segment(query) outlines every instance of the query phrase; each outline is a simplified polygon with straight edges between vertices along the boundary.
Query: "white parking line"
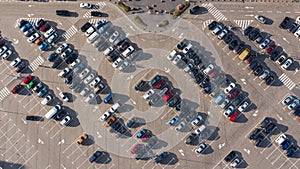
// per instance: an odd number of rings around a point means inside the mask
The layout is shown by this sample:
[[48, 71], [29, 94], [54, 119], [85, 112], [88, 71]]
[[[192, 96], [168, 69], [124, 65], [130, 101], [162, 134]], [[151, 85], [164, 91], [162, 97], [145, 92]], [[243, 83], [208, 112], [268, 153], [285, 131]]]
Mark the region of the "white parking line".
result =
[[[19, 169], [24, 168], [22, 167], [26, 165], [25, 164], [35, 156], [38, 152], [38, 149], [34, 154], [23, 163], [21, 164], [23, 165], [18, 168]], [[17, 164], [17, 163], [16, 162], [16, 164]]]
[[63, 127], [61, 126], [60, 125], [61, 128], [57, 131], [55, 133], [53, 136], [50, 136], [50, 139], [52, 139], [66, 127], [64, 125]]

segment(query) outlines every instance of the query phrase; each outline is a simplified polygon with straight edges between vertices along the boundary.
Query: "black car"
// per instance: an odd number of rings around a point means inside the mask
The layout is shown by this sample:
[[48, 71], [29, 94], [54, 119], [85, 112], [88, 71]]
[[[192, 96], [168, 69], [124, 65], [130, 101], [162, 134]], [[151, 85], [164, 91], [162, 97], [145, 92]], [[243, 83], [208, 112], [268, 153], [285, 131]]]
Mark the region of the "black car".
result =
[[250, 32], [248, 36], [249, 40], [253, 41], [257, 39], [260, 34], [260, 31], [258, 29], [254, 29], [251, 33]]
[[188, 53], [187, 54], [187, 55], [189, 59], [193, 59], [197, 56], [195, 52], [194, 51], [190, 49]]
[[69, 55], [65, 61], [67, 64], [70, 64], [75, 61], [78, 57], [79, 56], [75, 53], [71, 53], [73, 54]]
[[238, 154], [234, 151], [232, 151], [223, 159], [227, 162], [231, 162], [237, 155]]
[[297, 110], [293, 113], [295, 116], [300, 116], [300, 108]]
[[91, 11], [91, 16], [95, 16], [99, 17], [103, 16], [103, 13], [102, 13], [98, 11]]
[[259, 134], [256, 139], [255, 144], [255, 146], [258, 146], [256, 147], [260, 146], [260, 145], [264, 139], [264, 135], [263, 134]]
[[72, 80], [73, 80], [73, 76], [71, 75], [69, 75], [65, 80], [66, 85], [67, 84], [71, 84]]
[[254, 60], [250, 63], [249, 67], [252, 71], [253, 70], [258, 66], [258, 61], [256, 60]]
[[236, 54], [240, 54], [244, 51], [245, 47], [245, 44], [241, 43], [241, 45], [240, 43], [238, 47], [234, 49], [234, 53]]
[[254, 70], [253, 72], [255, 76], [260, 76], [264, 71], [263, 67], [260, 65], [258, 65]]
[[155, 158], [155, 162], [158, 163], [160, 162], [170, 154], [168, 152], [164, 152], [162, 153], [158, 156]]
[[288, 17], [285, 17], [283, 21], [280, 23], [279, 28], [284, 29], [286, 29], [290, 28], [291, 24], [290, 26], [290, 23], [292, 19]]
[[189, 135], [187, 139], [185, 141], [186, 144], [191, 144], [194, 140], [198, 138], [198, 135], [194, 133], [191, 133], [191, 135]]
[[83, 32], [86, 32], [88, 28], [89, 29], [92, 25], [92, 24], [88, 22], [86, 22], [81, 28], [82, 33]]
[[40, 19], [37, 23], [36, 21], [35, 27], [37, 30], [40, 29], [41, 26], [45, 24], [45, 21], [42, 19]]
[[202, 88], [203, 88], [207, 87], [210, 83], [210, 81], [208, 77], [207, 77], [198, 85]]
[[61, 64], [63, 60], [59, 57], [56, 59], [55, 59], [51, 67], [53, 68], [57, 68], [59, 64]]
[[171, 107], [175, 107], [179, 104], [181, 103], [181, 99], [180, 96], [176, 95], [175, 96], [168, 100], [168, 106]]
[[241, 94], [233, 101], [234, 106], [237, 107], [240, 105], [245, 98], [245, 96]]
[[265, 118], [261, 123], [260, 126], [261, 128], [265, 128], [272, 122], [269, 118]]
[[20, 20], [19, 24], [18, 22], [18, 27], [21, 28], [26, 24], [29, 22], [26, 20], [22, 20], [24, 19]]
[[254, 27], [250, 26], [249, 26], [241, 33], [246, 36], [254, 29]]
[[71, 13], [67, 10], [56, 10], [56, 15], [63, 16], [70, 16]]
[[261, 129], [257, 128], [256, 129], [252, 131], [249, 137], [250, 140], [255, 140], [262, 131]]
[[195, 57], [194, 60], [194, 64], [197, 66], [201, 64], [202, 62], [200, 58], [199, 57]]
[[225, 36], [223, 39], [223, 41], [227, 44], [228, 44], [232, 41], [230, 40], [233, 40], [234, 36], [234, 34], [230, 32], [226, 35]]
[[114, 62], [116, 59], [117, 61], [117, 59], [120, 55], [116, 52], [112, 52], [112, 54], [108, 55], [107, 58], [109, 62]]
[[26, 120], [35, 121], [41, 121], [43, 118], [39, 116], [26, 116]]
[[67, 114], [68, 113], [64, 110], [62, 110], [58, 112], [54, 117], [54, 119], [59, 121], [63, 119]]
[[128, 41], [124, 41], [118, 48], [119, 51], [122, 52], [128, 47], [130, 46], [128, 45], [130, 45]]
[[212, 90], [212, 85], [210, 84], [204, 88], [203, 93], [206, 94], [210, 94]]
[[271, 85], [275, 80], [275, 77], [271, 75], [270, 75], [265, 79], [267, 80], [265, 80], [267, 85]]
[[180, 41], [177, 45], [177, 47], [180, 51], [181, 50], [187, 45], [185, 43], [181, 41], [181, 43]]
[[195, 77], [200, 71], [197, 67], [194, 67], [194, 69], [193, 67], [189, 73], [191, 77]]
[[98, 159], [101, 155], [106, 154], [103, 152], [101, 152], [97, 150], [89, 159], [90, 163], [92, 163]]
[[121, 125], [122, 126], [120, 122], [117, 121], [113, 123], [111, 127], [113, 129], [116, 131], [119, 129], [120, 129]]
[[298, 150], [297, 146], [292, 145], [287, 151], [286, 154], [287, 157], [292, 157]]
[[131, 119], [127, 122], [126, 126], [130, 128], [133, 127], [137, 126], [136, 125], [136, 121], [132, 119]]
[[270, 58], [272, 61], [276, 61], [280, 56], [283, 52], [284, 51], [280, 51], [275, 49], [270, 53]]
[[16, 69], [15, 70], [17, 73], [22, 72], [26, 67], [26, 65], [22, 60], [20, 64], [19, 63]]
[[298, 28], [299, 28], [299, 24], [295, 23], [288, 29], [289, 32], [294, 33], [295, 33]]
[[212, 30], [216, 27], [218, 23], [215, 21], [211, 22], [208, 26], [208, 29], [211, 30]]
[[199, 84], [204, 80], [205, 76], [203, 73], [200, 73], [195, 76], [195, 81], [194, 79], [195, 83]]
[[148, 84], [148, 82], [143, 80], [142, 80], [137, 84], [135, 86], [135, 90], [139, 91], [140, 90], [146, 85]]
[[55, 53], [51, 53], [48, 57], [47, 60], [51, 62], [53, 62], [59, 55], [58, 54], [54, 52]]
[[260, 33], [255, 41], [256, 43], [260, 44], [265, 40], [265, 36], [264, 36]]
[[231, 50], [232, 51], [235, 47], [236, 49], [236, 47], [238, 44], [238, 40], [236, 39], [232, 41], [231, 41], [228, 46], [229, 50]]
[[199, 12], [201, 8], [197, 5], [198, 6], [194, 6], [194, 7], [190, 9], [190, 14], [195, 14]]
[[271, 133], [276, 127], [276, 124], [275, 124], [272, 122], [268, 124], [265, 129], [264, 132], [267, 134]]

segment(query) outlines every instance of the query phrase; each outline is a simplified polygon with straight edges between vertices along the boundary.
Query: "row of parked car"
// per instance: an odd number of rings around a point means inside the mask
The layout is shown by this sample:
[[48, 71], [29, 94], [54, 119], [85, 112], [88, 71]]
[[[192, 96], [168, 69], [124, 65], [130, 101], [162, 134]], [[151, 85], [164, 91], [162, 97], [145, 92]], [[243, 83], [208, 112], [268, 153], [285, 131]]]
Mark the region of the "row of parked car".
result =
[[103, 52], [103, 54], [107, 56], [107, 59], [111, 62], [113, 67], [116, 68], [121, 71], [126, 67], [129, 65], [129, 58], [135, 51], [134, 47], [130, 44], [129, 40], [125, 39], [118, 31], [114, 29], [112, 23], [108, 21], [104, 20], [100, 20], [96, 25], [93, 25], [88, 22], [84, 24], [81, 28], [81, 31], [84, 32], [85, 36], [87, 36], [87, 41], [88, 43], [92, 43], [93, 46], [98, 48], [99, 47], [107, 46], [107, 47]]
[[267, 34], [264, 35], [258, 28], [255, 28], [251, 26], [248, 26], [242, 33], [244, 34], [242, 35], [248, 36], [249, 40], [255, 41], [259, 46], [259, 48], [260, 48], [266, 52], [268, 57], [277, 64], [283, 69], [286, 70], [293, 64], [294, 60], [290, 57], [287, 56], [287, 54], [285, 54], [283, 50], [280, 50], [280, 46], [277, 46], [273, 40], [271, 40], [269, 35]]
[[289, 32], [293, 34], [294, 36], [300, 40], [300, 16], [296, 17], [296, 19], [291, 18], [287, 17], [285, 17], [279, 26], [281, 29], [285, 29]]
[[[39, 45], [39, 49], [42, 51], [46, 50], [47, 47], [56, 40], [57, 40], [59, 36], [58, 35], [56, 30], [47, 23], [49, 22], [47, 22], [42, 19], [41, 19], [34, 25], [33, 25], [29, 22], [27, 20], [21, 19], [17, 24], [17, 25], [24, 34], [26, 37], [30, 37], [26, 40], [30, 43], [34, 43], [38, 45]], [[40, 32], [45, 32], [45, 34], [41, 34]]]
[[300, 102], [298, 98], [292, 95], [290, 95], [286, 97], [285, 96], [284, 101], [283, 99], [281, 103], [285, 106], [287, 106], [289, 110], [293, 110], [295, 111], [294, 114], [299, 116], [300, 106]]

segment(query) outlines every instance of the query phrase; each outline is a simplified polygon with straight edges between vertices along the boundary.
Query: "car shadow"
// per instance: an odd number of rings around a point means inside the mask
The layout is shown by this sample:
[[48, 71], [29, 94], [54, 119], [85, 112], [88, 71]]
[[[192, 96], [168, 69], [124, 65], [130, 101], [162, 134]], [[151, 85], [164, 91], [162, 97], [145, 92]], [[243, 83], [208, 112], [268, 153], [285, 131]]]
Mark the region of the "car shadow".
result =
[[102, 153], [105, 153], [101, 155], [95, 162], [95, 163], [100, 164], [107, 164], [111, 162], [112, 160], [109, 153], [105, 152]]
[[171, 152], [169, 152], [168, 156], [167, 156], [163, 159], [162, 160], [160, 163], [162, 165], [174, 165], [179, 161], [177, 155]]
[[144, 118], [137, 117], [133, 117], [130, 119], [134, 121], [134, 124], [129, 128], [137, 128], [142, 126], [146, 124], [146, 122]]
[[76, 100], [77, 96], [72, 94], [73, 93], [64, 92], [65, 95], [69, 98], [69, 102], [72, 103]]
[[129, 112], [134, 109], [134, 106], [127, 104], [122, 105], [119, 109], [118, 107], [117, 113], [122, 113]]
[[213, 148], [209, 145], [207, 143], [207, 147], [201, 154], [205, 155], [212, 154], [214, 152]]
[[245, 123], [249, 120], [248, 119], [243, 113], [240, 113], [240, 114], [236, 120], [236, 121], [233, 122], [240, 123]]

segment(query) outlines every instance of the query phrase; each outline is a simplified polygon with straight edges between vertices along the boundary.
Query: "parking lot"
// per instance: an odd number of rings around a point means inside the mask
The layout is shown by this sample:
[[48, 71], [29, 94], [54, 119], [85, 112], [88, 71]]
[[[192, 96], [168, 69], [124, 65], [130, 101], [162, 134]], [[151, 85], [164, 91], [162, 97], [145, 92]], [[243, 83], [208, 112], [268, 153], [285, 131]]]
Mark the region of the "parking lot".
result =
[[[11, 5], [14, 14], [7, 23], [10, 27], [0, 28], [8, 46], [14, 53], [12, 57], [0, 63], [2, 79], [0, 84], [1, 120], [2, 146], [0, 156], [1, 161], [0, 166], [6, 168], [87, 168], [159, 168], [195, 168], [202, 164], [204, 168], [231, 168], [231, 164], [224, 161], [224, 157], [232, 150], [237, 151], [240, 159], [239, 168], [272, 168], [299, 168], [299, 150], [292, 158], [286, 157], [285, 152], [273, 141], [282, 133], [286, 133], [296, 145], [299, 134], [294, 126], [300, 125], [297, 117], [285, 106], [280, 103], [289, 95], [294, 95], [298, 79], [297, 72], [298, 62], [287, 72], [263, 56], [256, 58], [275, 75], [276, 80], [268, 85], [251, 71], [250, 66], [239, 59], [239, 55], [229, 50], [228, 46], [206, 27], [216, 19], [222, 21], [224, 25], [245, 24], [242, 29], [250, 25], [258, 28], [262, 31], [271, 29], [255, 22], [237, 22], [226, 5], [201, 4], [208, 9], [201, 22], [197, 21], [198, 15], [190, 17], [184, 14], [186, 20], [180, 19], [171, 29], [159, 34], [146, 33], [142, 35], [132, 20], [110, 2], [97, 2], [93, 9], [80, 9], [76, 11], [79, 18], [62, 19], [62, 17], [55, 16], [53, 11], [47, 11], [47, 5], [31, 2], [29, 5], [21, 2], [18, 6], [31, 9], [30, 13], [21, 11]], [[65, 68], [66, 64], [61, 64], [55, 69], [51, 68], [54, 64], [48, 60], [48, 56], [65, 42], [69, 44], [83, 64], [93, 73], [100, 76], [106, 87], [95, 98], [88, 100], [89, 93], [83, 96], [64, 83], [65, 79], [57, 76]], [[39, 46], [28, 42], [26, 36], [14, 25], [23, 18], [31, 23], [37, 23], [42, 17], [59, 33], [59, 40], [47, 51], [39, 51]], [[88, 21], [94, 25], [101, 20], [90, 15], [91, 10], [101, 11], [109, 14], [106, 20], [111, 22], [110, 35], [102, 34], [99, 48], [87, 41], [87, 36], [79, 29]], [[26, 116], [30, 115], [43, 117], [51, 108], [60, 103], [73, 120], [67, 126], [61, 125], [61, 121], [44, 119], [36, 122], [26, 120]], [[42, 105], [38, 93], [26, 88], [23, 79], [29, 74], [33, 75], [36, 81], [42, 81], [54, 98], [50, 105]], [[257, 147], [248, 138], [251, 131], [260, 125], [260, 121], [267, 116], [275, 120], [277, 127], [268, 134], [263, 134], [264, 138], [261, 146]], [[178, 45], [182, 40], [186, 45], [190, 44], [203, 63], [204, 68], [199, 68], [199, 71], [209, 77], [211, 88], [207, 89], [207, 83], [202, 79], [197, 81], [198, 72], [194, 72], [195, 68], [188, 69], [189, 64], [195, 65], [195, 58], [190, 58]], [[111, 54], [102, 54], [110, 46], [121, 46], [109, 41], [115, 31], [128, 40], [135, 50], [132, 54], [126, 54], [117, 47]], [[19, 56], [29, 66], [19, 75], [9, 63]], [[116, 118], [111, 125], [99, 118], [116, 102], [121, 105], [108, 119]], [[166, 83], [161, 81], [137, 91], [134, 87], [142, 81], [149, 82], [159, 74]], [[261, 51], [256, 44], [249, 40], [237, 29], [234, 34], [257, 52]], [[294, 46], [285, 44], [274, 35], [274, 41], [283, 47], [288, 55], [294, 55]], [[78, 8], [79, 2], [66, 3], [71, 4], [67, 6], [62, 3], [55, 3], [55, 8], [63, 8], [73, 11]], [[201, 134], [198, 134], [192, 144], [185, 144], [189, 137], [198, 127]], [[181, 57], [182, 62], [167, 58], [174, 48]], [[90, 163], [89, 159], [97, 149], [103, 153], [94, 163]], [[82, 133], [86, 133], [90, 136], [81, 146], [76, 143]], [[229, 109], [230, 105], [234, 105], [234, 119], [222, 115]], [[143, 128], [151, 132], [150, 137], [135, 138]], [[217, 103], [218, 97], [233, 98], [226, 104]], [[11, 93], [12, 88], [18, 84], [25, 86], [15, 94]], [[169, 153], [161, 162], [156, 162], [158, 155], [164, 152]], [[170, 91], [181, 99], [181, 108], [176, 109], [177, 102]], [[145, 99], [145, 95], [152, 87], [156, 92], [153, 96]], [[62, 92], [66, 93], [71, 101], [66, 102], [58, 95]], [[194, 153], [202, 142], [207, 146], [198, 154]], [[123, 60], [119, 63], [109, 60], [115, 54]], [[237, 86], [226, 93], [225, 90], [231, 81]], [[200, 114], [204, 120], [194, 125], [192, 123]], [[276, 17], [275, 24], [277, 30], [282, 18]], [[112, 100], [108, 102], [104, 101], [110, 93], [114, 94]], [[249, 103], [245, 110], [237, 109], [245, 102]], [[130, 120], [137, 122], [137, 126], [127, 127]], [[74, 74], [74, 78], [81, 78], [88, 75]], [[161, 95], [159, 101], [152, 99], [156, 94]], [[141, 144], [141, 148], [133, 149], [137, 144]], [[237, 89], [241, 94], [231, 94]], [[192, 29], [198, 29], [197, 33], [192, 33]], [[211, 63], [215, 68], [207, 69]], [[9, 10], [3, 8], [3, 14]], [[294, 43], [294, 37], [288, 40]], [[92, 94], [94, 89], [88, 86]], [[200, 129], [202, 125], [206, 126], [204, 130]], [[42, 15], [38, 10], [45, 10]], [[263, 158], [256, 162], [258, 156]], [[271, 34], [278, 34], [272, 30]], [[184, 57], [190, 59], [185, 62]], [[169, 105], [173, 102], [174, 106]]]

